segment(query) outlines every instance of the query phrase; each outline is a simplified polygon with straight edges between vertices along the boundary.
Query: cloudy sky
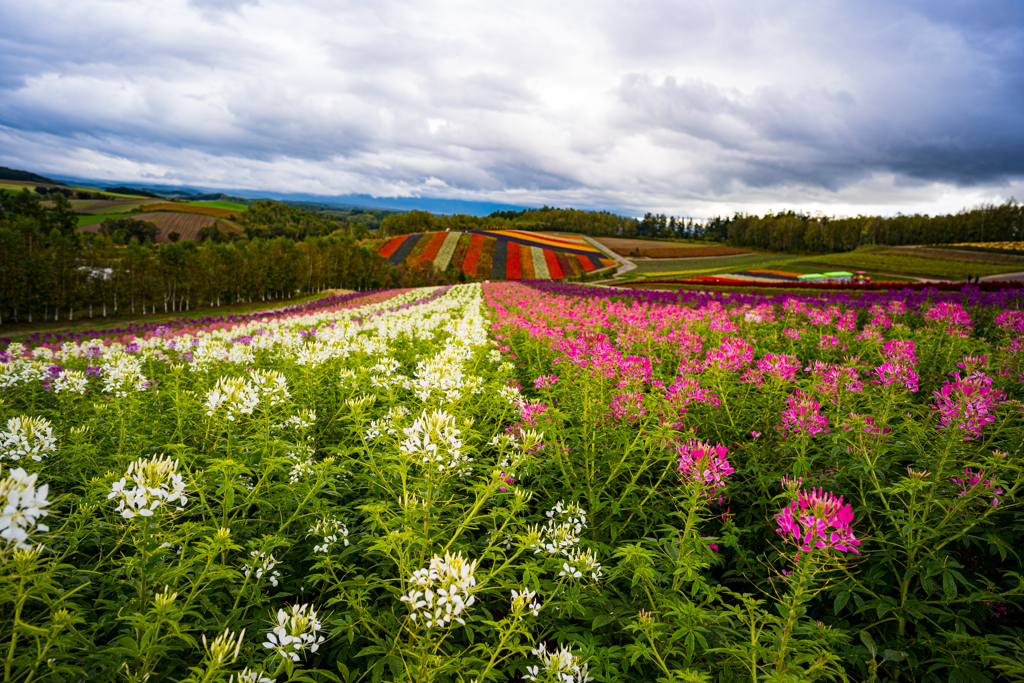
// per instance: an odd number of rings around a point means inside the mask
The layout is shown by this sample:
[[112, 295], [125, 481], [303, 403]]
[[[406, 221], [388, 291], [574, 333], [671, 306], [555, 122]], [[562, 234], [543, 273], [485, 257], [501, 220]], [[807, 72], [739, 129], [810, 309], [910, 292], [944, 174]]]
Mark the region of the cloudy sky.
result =
[[35, 0], [0, 3], [0, 164], [39, 172], [111, 180], [328, 195], [449, 198], [534, 206], [544, 204], [704, 217], [718, 213], [793, 208], [837, 214], [953, 211], [985, 201], [1024, 200], [1024, 3], [1019, 1], [719, 0], [711, 1], [521, 0], [517, 2], [349, 0]]

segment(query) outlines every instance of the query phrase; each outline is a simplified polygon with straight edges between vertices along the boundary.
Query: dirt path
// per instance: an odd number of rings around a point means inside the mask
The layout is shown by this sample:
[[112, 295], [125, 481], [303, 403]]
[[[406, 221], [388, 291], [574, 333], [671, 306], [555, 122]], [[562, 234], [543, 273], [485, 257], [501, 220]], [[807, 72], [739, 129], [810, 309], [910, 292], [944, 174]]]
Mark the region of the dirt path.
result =
[[1024, 281], [1024, 271], [1020, 272], [1006, 273], [980, 277], [980, 281]]
[[585, 235], [579, 235], [593, 246], [599, 249], [609, 258], [614, 260], [620, 264], [618, 268], [611, 279], [602, 280], [601, 282], [605, 282], [620, 278], [627, 273], [635, 269], [636, 265], [631, 261], [615, 253], [608, 247]]

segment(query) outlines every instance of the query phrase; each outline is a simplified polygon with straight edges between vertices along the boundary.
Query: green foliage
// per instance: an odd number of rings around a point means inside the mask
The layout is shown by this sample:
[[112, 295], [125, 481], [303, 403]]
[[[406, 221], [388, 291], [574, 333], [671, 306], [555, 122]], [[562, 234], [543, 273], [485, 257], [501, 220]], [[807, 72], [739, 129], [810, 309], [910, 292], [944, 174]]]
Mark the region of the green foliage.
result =
[[259, 201], [250, 206], [235, 219], [250, 239], [285, 237], [295, 240], [302, 240], [308, 237], [328, 235], [337, 230], [341, 225], [332, 220], [288, 205], [270, 201]]
[[132, 218], [122, 218], [118, 219], [107, 219], [102, 222], [98, 230], [99, 234], [109, 238], [117, 245], [127, 245], [132, 238], [141, 244], [152, 244], [159, 234], [159, 228], [152, 222], [139, 220]]
[[863, 245], [884, 245], [947, 244], [960, 242], [1015, 241], [1024, 239], [1024, 206], [1011, 199], [1001, 205], [985, 204], [953, 214], [939, 216], [917, 215], [907, 216], [900, 214], [893, 217], [863, 216], [840, 218], [786, 211], [758, 216], [750, 216], [738, 213], [732, 218], [716, 217], [708, 220], [709, 232], [736, 246], [747, 246], [773, 251], [804, 253], [845, 252]]

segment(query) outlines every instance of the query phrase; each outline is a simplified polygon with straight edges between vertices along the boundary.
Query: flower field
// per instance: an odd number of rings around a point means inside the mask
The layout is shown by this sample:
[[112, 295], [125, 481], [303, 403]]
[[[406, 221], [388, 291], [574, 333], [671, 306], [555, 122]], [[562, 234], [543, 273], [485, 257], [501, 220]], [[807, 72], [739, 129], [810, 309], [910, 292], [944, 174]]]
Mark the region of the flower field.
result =
[[[34, 346], [8, 345], [0, 354], [0, 632], [5, 681], [368, 681], [986, 681], [1024, 678], [1022, 405], [1024, 370], [1024, 290], [896, 291], [785, 296], [629, 291], [537, 280], [351, 294], [270, 313], [133, 329], [117, 339], [82, 337]], [[478, 236], [439, 235], [421, 248], [435, 259], [471, 253]], [[538, 277], [551, 262], [517, 252], [519, 273]]]
[[994, 242], [963, 242], [949, 245], [955, 247], [960, 247], [964, 246], [1013, 251], [1024, 251], [1024, 242], [1018, 241], [998, 241]]
[[540, 280], [559, 279], [613, 266], [616, 262], [579, 236], [511, 230], [494, 231], [457, 231], [400, 235], [384, 243], [379, 252], [394, 265], [418, 263], [422, 261], [432, 262], [437, 269], [443, 271], [453, 264], [474, 278], [501, 280]]

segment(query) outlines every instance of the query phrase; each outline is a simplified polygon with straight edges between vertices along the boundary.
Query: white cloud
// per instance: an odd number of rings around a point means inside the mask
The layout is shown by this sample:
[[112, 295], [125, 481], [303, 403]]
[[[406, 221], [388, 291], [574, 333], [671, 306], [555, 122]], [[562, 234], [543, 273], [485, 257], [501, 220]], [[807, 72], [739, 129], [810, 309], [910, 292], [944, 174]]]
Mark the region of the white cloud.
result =
[[[1019, 192], [1024, 174], [1024, 66], [1019, 54], [1024, 16], [1010, 0], [961, 13], [924, 3], [747, 2], [523, 2], [505, 6], [453, 0], [360, 2], [256, 0], [81, 1], [71, 4], [42, 0], [0, 7], [0, 162], [39, 172], [283, 192], [447, 197], [527, 204], [568, 205], [692, 215], [789, 207], [833, 213], [943, 211]], [[976, 14], [1002, 16], [1002, 21], [982, 21]]]

